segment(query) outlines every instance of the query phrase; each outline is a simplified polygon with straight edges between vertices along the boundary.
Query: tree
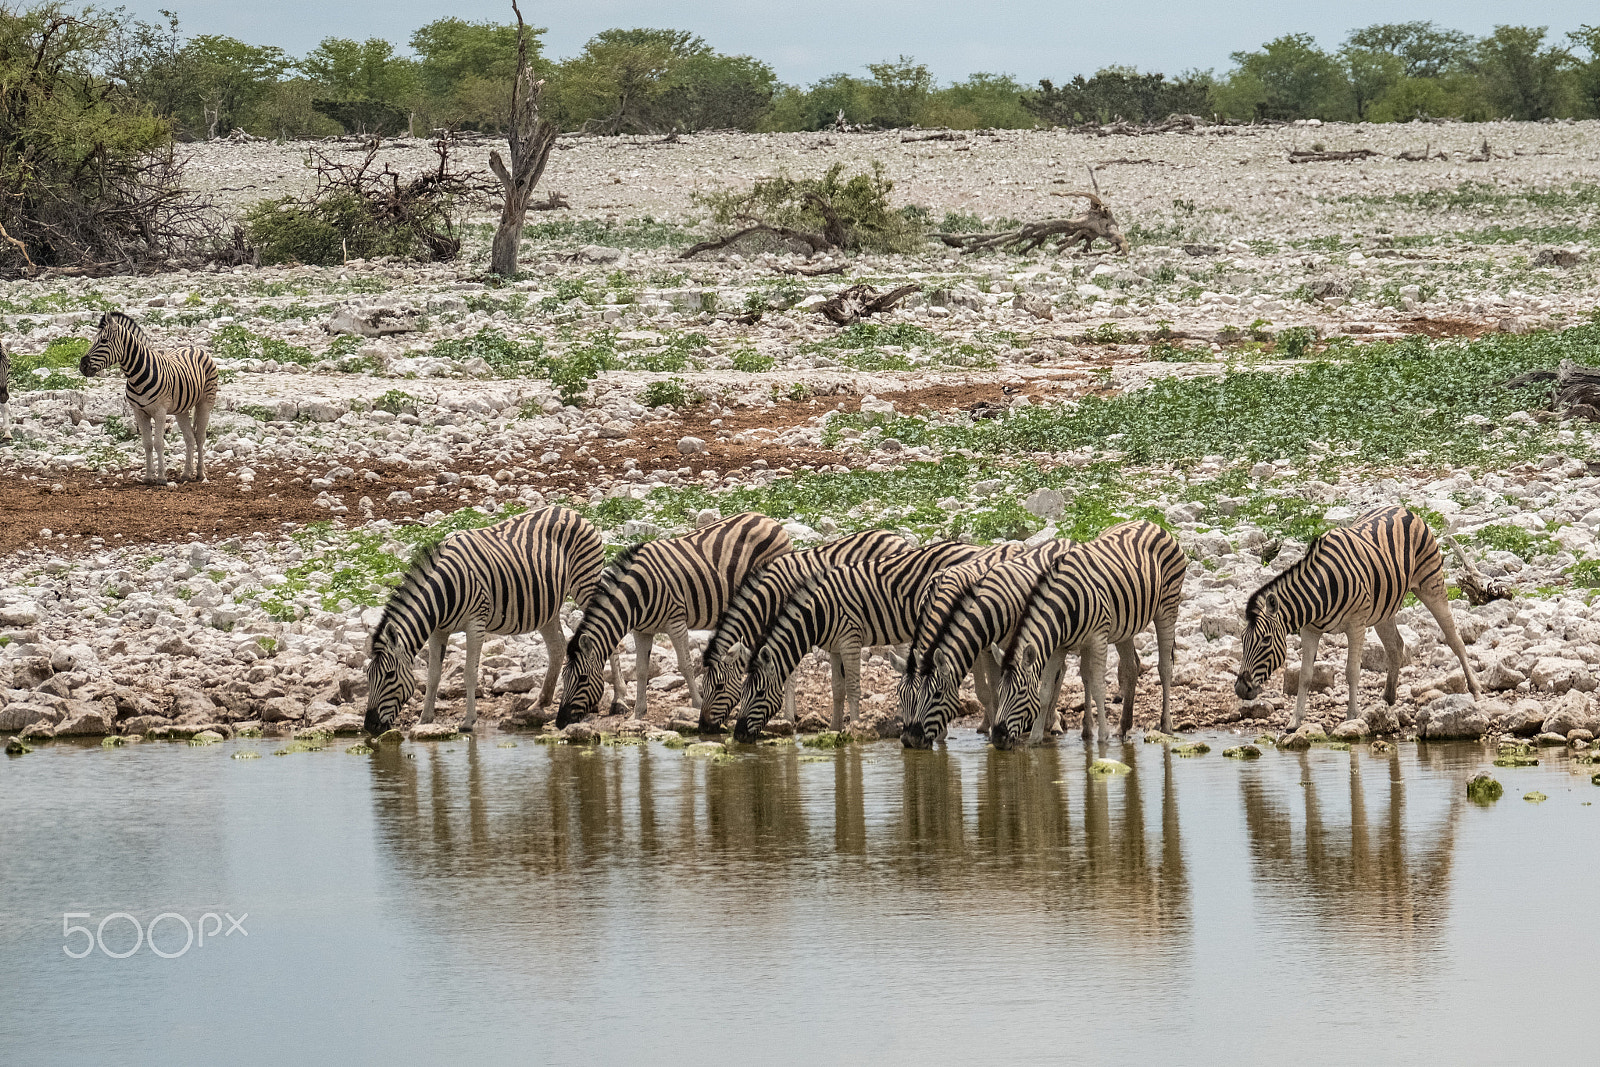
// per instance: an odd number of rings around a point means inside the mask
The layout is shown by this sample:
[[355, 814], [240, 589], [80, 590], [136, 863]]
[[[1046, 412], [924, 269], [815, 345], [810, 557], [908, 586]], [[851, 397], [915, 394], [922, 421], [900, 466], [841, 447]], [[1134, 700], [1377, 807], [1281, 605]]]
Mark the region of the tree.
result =
[[[433, 124], [503, 130], [510, 121], [509, 107], [517, 60], [517, 31], [515, 25], [465, 21], [457, 18], [443, 18], [419, 28], [411, 37], [411, 44], [419, 57], [417, 71], [420, 88], [428, 109], [430, 120]], [[527, 31], [531, 66], [536, 71], [543, 69], [538, 38], [546, 30], [530, 27]]]
[[1368, 119], [1373, 104], [1384, 97], [1396, 83], [1404, 77], [1405, 63], [1400, 57], [1386, 51], [1356, 47], [1348, 45], [1339, 52], [1349, 84], [1356, 118], [1360, 120]]
[[1403, 65], [1403, 76], [1409, 78], [1438, 78], [1467, 55], [1472, 41], [1467, 34], [1437, 27], [1431, 20], [1390, 24], [1377, 24], [1349, 33], [1345, 48], [1387, 54], [1400, 60]]
[[1107, 67], [1087, 79], [1080, 75], [1058, 87], [1048, 80], [1041, 80], [1038, 91], [1022, 96], [1021, 105], [1050, 125], [1072, 125], [1080, 123], [1107, 123], [1118, 120], [1140, 123], [1158, 121], [1176, 113], [1204, 113], [1210, 110], [1209, 77], [1191, 74], [1171, 82], [1161, 73], [1142, 74], [1132, 67]]
[[559, 131], [540, 111], [544, 82], [534, 78], [529, 45], [530, 36], [516, 2], [511, 0], [518, 26], [518, 53], [513, 88], [508, 145], [511, 159], [509, 167], [496, 149], [490, 153], [490, 167], [501, 184], [503, 195], [502, 215], [492, 245], [490, 270], [507, 278], [515, 277], [523, 225], [532, 194], [544, 170]]
[[393, 45], [380, 38], [369, 38], [363, 42], [329, 36], [300, 62], [300, 68], [316, 83], [321, 93], [312, 102], [317, 110], [340, 122], [349, 132], [381, 134], [408, 127], [417, 85], [416, 65], [411, 60], [395, 55]]
[[1027, 128], [1035, 125], [1035, 119], [1022, 104], [1023, 88], [1011, 75], [978, 72], [933, 94], [926, 110], [930, 125], [939, 125], [957, 129], [1000, 128]]
[[657, 106], [659, 99], [669, 88], [668, 77], [676, 63], [705, 48], [701, 39], [682, 31], [642, 29], [602, 31], [587, 43], [583, 52], [560, 65], [557, 84], [563, 120], [583, 126], [587, 131], [607, 134], [659, 132], [663, 128]]
[[1581, 25], [1579, 30], [1567, 33], [1568, 39], [1589, 53], [1589, 59], [1582, 63], [1575, 63], [1575, 81], [1578, 94], [1585, 106], [1587, 117], [1600, 118], [1600, 26]]
[[1283, 120], [1312, 117], [1338, 119], [1350, 114], [1349, 83], [1338, 60], [1319, 48], [1309, 34], [1289, 34], [1267, 42], [1259, 52], [1236, 52], [1231, 56], [1238, 66], [1234, 76], [1243, 77], [1254, 98], [1255, 118]]
[[1542, 47], [1547, 27], [1496, 26], [1493, 34], [1479, 41], [1472, 61], [1484, 84], [1484, 89], [1492, 106], [1501, 114], [1514, 119], [1533, 120], [1556, 116], [1562, 104], [1562, 77], [1573, 63], [1573, 57], [1565, 50], [1554, 46]]
[[933, 89], [933, 77], [928, 67], [905, 55], [900, 55], [896, 60], [870, 64], [866, 67], [873, 78], [868, 88], [869, 105], [872, 112], [870, 120], [873, 124], [888, 128], [911, 126], [919, 121]]
[[[188, 41], [177, 56], [176, 74], [187, 89], [188, 125], [195, 129], [202, 123], [208, 138], [217, 136], [219, 129], [226, 131], [244, 125], [248, 108], [266, 96], [279, 79], [294, 63], [282, 49], [270, 46], [254, 46], [228, 36], [202, 35]], [[199, 123], [195, 122], [194, 109], [199, 111]]]
[[754, 129], [771, 108], [778, 82], [771, 67], [749, 56], [728, 56], [708, 51], [684, 59], [674, 64], [668, 78], [668, 84], [656, 104], [658, 119], [676, 129], [691, 130], [716, 129]]

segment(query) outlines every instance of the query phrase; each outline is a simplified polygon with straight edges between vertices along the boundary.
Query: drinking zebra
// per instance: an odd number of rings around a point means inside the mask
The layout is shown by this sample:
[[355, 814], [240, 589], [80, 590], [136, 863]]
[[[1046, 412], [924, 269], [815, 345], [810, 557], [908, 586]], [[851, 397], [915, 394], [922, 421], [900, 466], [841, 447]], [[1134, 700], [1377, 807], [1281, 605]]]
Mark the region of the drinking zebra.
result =
[[1314, 539], [1302, 557], [1253, 593], [1246, 604], [1242, 659], [1235, 689], [1240, 698], [1253, 701], [1271, 675], [1286, 662], [1288, 633], [1299, 631], [1302, 661], [1294, 721], [1295, 728], [1302, 722], [1320, 637], [1334, 628], [1347, 633], [1348, 719], [1357, 718], [1360, 663], [1367, 626], [1374, 627], [1385, 650], [1388, 668], [1384, 701], [1393, 705], [1405, 647], [1393, 619], [1407, 593], [1413, 592], [1432, 614], [1462, 666], [1467, 685], [1475, 699], [1482, 693], [1449, 610], [1442, 557], [1435, 537], [1424, 520], [1404, 507], [1392, 506], [1371, 510], [1347, 525]]
[[601, 536], [589, 522], [571, 509], [552, 507], [511, 517], [486, 528], [453, 533], [412, 564], [389, 599], [371, 639], [367, 669], [368, 695], [365, 728], [374, 736], [391, 727], [418, 685], [410, 664], [425, 643], [428, 649], [428, 681], [420, 722], [432, 722], [447, 640], [453, 632], [466, 632], [464, 730], [474, 725], [480, 649], [484, 634], [520, 634], [538, 630], [545, 640], [549, 663], [540, 698], [541, 706], [550, 704], [567, 643], [559, 619], [559, 607], [569, 595], [582, 608], [591, 602], [602, 571], [604, 557]]
[[844, 683], [843, 699], [836, 693], [831, 724], [835, 730], [843, 728], [846, 703], [851, 718], [859, 712], [861, 651], [866, 647], [907, 643], [915, 630], [916, 606], [925, 583], [940, 570], [982, 557], [999, 561], [1021, 552], [1021, 545], [981, 546], [947, 540], [889, 557], [821, 571], [790, 595], [765, 641], [755, 650], [746, 674], [741, 713], [735, 724], [735, 739], [751, 741], [776, 711], [785, 684], [803, 656], [813, 647], [822, 647], [842, 660]]
[[996, 747], [1009, 748], [1029, 733], [1039, 712], [1042, 678], [1053, 660], [1058, 664], [1069, 651], [1078, 653], [1085, 697], [1082, 735], [1088, 741], [1097, 720], [1099, 740], [1107, 740], [1105, 668], [1107, 644], [1117, 647], [1122, 711], [1119, 733], [1125, 735], [1132, 729], [1132, 716], [1139, 662], [1132, 638], [1153, 622], [1156, 630], [1162, 695], [1161, 729], [1171, 730], [1170, 695], [1174, 632], [1187, 561], [1176, 538], [1153, 523], [1141, 520], [1110, 527], [1090, 542], [1075, 546], [1044, 571], [1031, 593], [1003, 660], [992, 740]]
[[[930, 748], [945, 737], [949, 722], [960, 716], [959, 688], [962, 678], [971, 670], [985, 719], [979, 731], [988, 735], [993, 722], [999, 665], [991, 648], [1007, 646], [1032, 592], [1043, 572], [1073, 546], [1070, 540], [1052, 540], [1005, 562], [976, 561], [944, 571], [930, 583], [911, 644], [907, 670], [900, 684], [904, 746], [910, 748]], [[1044, 674], [1045, 697], [1043, 708], [1054, 711], [1060, 682], [1059, 659], [1052, 659]], [[1035, 736], [1042, 735], [1046, 722], [1042, 715], [1036, 725]]]
[[[718, 730], [740, 701], [750, 648], [758, 645], [776, 619], [786, 598], [808, 578], [826, 569], [896, 554], [910, 548], [903, 535], [876, 530], [852, 535], [802, 551], [780, 555], [765, 566], [747, 573], [702, 655], [706, 687], [702, 696], [700, 726], [705, 731]], [[843, 680], [841, 660], [833, 656], [833, 678], [835, 701], [841, 699]], [[785, 687], [784, 706], [794, 722], [794, 678]]]
[[9, 394], [8, 385], [10, 370], [10, 358], [3, 343], [0, 341], [0, 440], [8, 441], [12, 439], [9, 420]]
[[633, 632], [636, 654], [636, 717], [644, 717], [652, 635], [665, 631], [672, 641], [694, 707], [701, 703], [689, 658], [688, 630], [715, 628], [747, 572], [790, 550], [789, 536], [779, 523], [761, 514], [746, 513], [720, 520], [680, 537], [647, 542], [625, 551], [604, 573], [598, 591], [572, 639], [562, 677], [562, 697], [556, 721], [562, 727], [598, 710], [603, 690], [602, 665], [627, 632]]
[[218, 371], [209, 350], [201, 346], [186, 346], [170, 350], [156, 349], [133, 319], [122, 312], [107, 312], [101, 317], [96, 338], [80, 361], [79, 370], [86, 377], [93, 377], [110, 364], [121, 366], [126, 374], [126, 398], [144, 445], [146, 484], [166, 482], [166, 416], [173, 415], [185, 440], [185, 480], [205, 480], [204, 440], [210, 413], [218, 395]]

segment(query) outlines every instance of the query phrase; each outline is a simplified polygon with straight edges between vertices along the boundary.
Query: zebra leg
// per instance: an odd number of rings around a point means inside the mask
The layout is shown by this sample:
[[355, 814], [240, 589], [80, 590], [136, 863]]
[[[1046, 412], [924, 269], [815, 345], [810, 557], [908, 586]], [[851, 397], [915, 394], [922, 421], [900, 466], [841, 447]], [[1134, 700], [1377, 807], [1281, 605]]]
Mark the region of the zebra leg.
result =
[[979, 732], [987, 735], [991, 732], [997, 699], [996, 688], [998, 669], [992, 653], [988, 648], [984, 648], [975, 659], [972, 672], [975, 692], [983, 711], [983, 721]]
[[156, 481], [164, 484], [167, 480], [167, 463], [165, 454], [167, 430], [166, 422], [168, 412], [163, 408], [158, 408], [151, 416], [153, 431], [157, 467], [156, 472]]
[[624, 691], [620, 665], [621, 652], [620, 647], [612, 650], [609, 661], [610, 665], [613, 697], [612, 707], [622, 707]]
[[792, 723], [798, 728], [798, 719], [796, 694], [797, 686], [797, 674], [792, 672], [785, 684], [784, 693], [784, 709]]
[[831, 722], [833, 731], [837, 731], [842, 728], [842, 720], [846, 691], [844, 659], [840, 653], [829, 651], [832, 704]]
[[[843, 680], [845, 697], [848, 708], [848, 721], [856, 721], [859, 717], [860, 691], [860, 681], [862, 650], [860, 644], [851, 639], [841, 650], [839, 656], [843, 666]], [[843, 726], [839, 718], [839, 709], [836, 701], [833, 727], [834, 731], [842, 730]]]
[[152, 485], [155, 481], [155, 471], [153, 463], [154, 450], [153, 419], [151, 415], [136, 406], [129, 405], [136, 426], [140, 434], [144, 452], [145, 466], [144, 482]]
[[1302, 659], [1293, 728], [1297, 729], [1301, 725], [1308, 700], [1308, 694], [1316, 659], [1317, 649], [1322, 635], [1321, 631], [1308, 627], [1301, 631], [1302, 646], [1301, 651]]
[[10, 426], [8, 402], [0, 401], [0, 441], [10, 441], [12, 437]]
[[[1106, 642], [1103, 635], [1096, 634], [1088, 637], [1080, 650], [1080, 674], [1085, 688], [1084, 741], [1090, 740], [1096, 728], [1099, 741], [1103, 743], [1109, 740], [1106, 711], [1106, 688], [1105, 684]], [[1093, 726], [1091, 726], [1091, 714], [1093, 714]]]
[[645, 716], [647, 701], [647, 687], [654, 635], [634, 630], [636, 654], [636, 700], [634, 708], [634, 718], [641, 718]]
[[1404, 657], [1404, 644], [1392, 617], [1375, 623], [1374, 628], [1386, 652], [1387, 668], [1387, 676], [1384, 697], [1387, 704], [1393, 705], [1397, 698], [1397, 684]]
[[174, 418], [178, 426], [185, 448], [184, 472], [181, 476], [173, 479], [177, 481], [187, 481], [191, 480], [193, 452], [193, 430], [190, 413], [186, 411], [175, 412]]
[[1162, 688], [1162, 701], [1160, 729], [1164, 733], [1172, 733], [1171, 710], [1171, 689], [1174, 664], [1174, 639], [1176, 620], [1176, 615], [1166, 618], [1158, 617], [1155, 621], [1158, 652], [1158, 673]]
[[441, 630], [430, 636], [428, 648], [428, 672], [424, 706], [420, 722], [429, 724], [433, 721], [436, 701], [441, 679], [446, 646], [449, 634]]
[[1119, 736], [1126, 738], [1131, 732], [1133, 725], [1133, 713], [1138, 675], [1140, 670], [1140, 662], [1132, 637], [1116, 645], [1119, 656], [1119, 687], [1122, 703]]
[[468, 619], [465, 630], [465, 661], [463, 677], [465, 682], [463, 729], [470, 730], [476, 722], [475, 700], [479, 677], [479, 663], [483, 632], [482, 625], [477, 619]]
[[1048, 716], [1050, 734], [1064, 734], [1063, 716], [1059, 704], [1060, 693], [1065, 676], [1064, 666], [1066, 655], [1065, 650], [1057, 650], [1047, 661], [1041, 679], [1041, 693], [1042, 707]]
[[676, 624], [668, 633], [674, 647], [681, 673], [685, 678], [689, 693], [692, 708], [697, 709], [701, 707], [701, 700], [690, 658], [687, 627]]
[[566, 656], [567, 640], [558, 615], [553, 616], [539, 631], [545, 642], [547, 649], [548, 666], [540, 697], [540, 707], [548, 707], [552, 702], [554, 692], [560, 672]]
[[1448, 644], [1459, 660], [1470, 692], [1475, 699], [1482, 697], [1482, 689], [1469, 662], [1465, 647], [1456, 629], [1441, 578], [1435, 582], [1435, 587], [1426, 589], [1419, 588], [1415, 591], [1441, 628]]
[[205, 460], [204, 445], [208, 428], [211, 405], [202, 401], [195, 406], [194, 413], [194, 441], [196, 456], [196, 478], [203, 483], [208, 481], [205, 469]]
[[1366, 628], [1364, 624], [1350, 623], [1347, 627], [1347, 638], [1348, 646], [1346, 670], [1348, 697], [1347, 721], [1358, 718], [1360, 714], [1359, 703], [1359, 691], [1361, 660]]

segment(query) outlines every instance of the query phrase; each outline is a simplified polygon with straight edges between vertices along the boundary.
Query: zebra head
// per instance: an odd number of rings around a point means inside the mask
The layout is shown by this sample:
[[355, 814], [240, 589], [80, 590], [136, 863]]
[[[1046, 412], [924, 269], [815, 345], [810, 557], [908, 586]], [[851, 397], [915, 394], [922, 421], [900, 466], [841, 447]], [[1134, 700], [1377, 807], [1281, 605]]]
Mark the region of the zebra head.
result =
[[80, 360], [79, 371], [85, 377], [94, 377], [108, 365], [120, 365], [130, 345], [141, 337], [139, 328], [131, 317], [122, 312], [106, 312], [102, 316], [97, 327], [97, 333], [88, 350]]
[[723, 724], [738, 705], [742, 690], [742, 684], [750, 657], [749, 649], [741, 641], [736, 641], [718, 653], [709, 649], [703, 661], [704, 674], [703, 678], [704, 690], [700, 720], [701, 730], [709, 732], [720, 731]]
[[758, 652], [745, 678], [742, 697], [742, 711], [735, 724], [734, 739], [743, 742], [754, 741], [766, 722], [770, 720], [782, 701], [783, 682], [770, 653]]
[[1029, 734], [1040, 711], [1040, 681], [1042, 663], [1035, 657], [1012, 652], [1002, 672], [997, 688], [995, 716], [990, 738], [996, 748], [1009, 749], [1021, 743]]
[[910, 706], [902, 705], [903, 722], [902, 743], [907, 748], [931, 748], [946, 738], [949, 723], [960, 716], [959, 695], [961, 676], [954, 664], [944, 657], [936, 654], [915, 676], [908, 668], [906, 679], [911, 683]]
[[1246, 606], [1241, 665], [1235, 684], [1236, 694], [1243, 700], [1255, 700], [1273, 673], [1282, 667], [1287, 657], [1287, 626], [1282, 604], [1277, 591], [1264, 587], [1251, 597]]
[[599, 709], [604, 689], [603, 673], [608, 651], [599, 635], [581, 625], [569, 645], [567, 657], [562, 673], [562, 696], [555, 723], [559, 728], [578, 721]]
[[370, 735], [377, 736], [393, 726], [403, 708], [416, 692], [418, 685], [409, 661], [401, 656], [387, 636], [380, 633], [374, 637], [366, 669], [368, 693], [364, 727]]

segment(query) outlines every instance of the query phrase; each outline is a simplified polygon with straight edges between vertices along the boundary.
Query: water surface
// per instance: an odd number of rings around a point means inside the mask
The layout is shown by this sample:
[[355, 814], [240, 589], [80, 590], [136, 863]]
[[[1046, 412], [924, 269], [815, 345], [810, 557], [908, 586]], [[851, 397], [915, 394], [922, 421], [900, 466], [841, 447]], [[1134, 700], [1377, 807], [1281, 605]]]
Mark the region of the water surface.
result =
[[[765, 747], [716, 763], [657, 746], [575, 749], [493, 734], [448, 744], [271, 755], [283, 743], [141, 744], [118, 749], [56, 744], [0, 765], [0, 966], [6, 1063], [542, 1063], [1079, 1062], [1204, 1063], [1593, 1062], [1594, 1041], [1571, 1008], [1600, 988], [1600, 934], [1593, 920], [1599, 788], [1561, 751], [1536, 768], [1496, 770], [1507, 796], [1487, 809], [1466, 802], [1463, 782], [1489, 760], [1482, 746], [1403, 746], [1391, 756], [1321, 749], [1238, 763], [1217, 753], [1183, 758], [1158, 745], [1110, 746], [1133, 774], [1091, 779], [1081, 745], [998, 753], [965, 734], [944, 751], [904, 751], [894, 742], [827, 752]], [[246, 915], [242, 929], [165, 959], [149, 946], [118, 960], [62, 932], [64, 912], [94, 930], [113, 911], [146, 926], [157, 916]], [[107, 952], [135, 945], [130, 920], [111, 919], [100, 933]], [[180, 919], [158, 922], [155, 947], [174, 955], [186, 943]]]

